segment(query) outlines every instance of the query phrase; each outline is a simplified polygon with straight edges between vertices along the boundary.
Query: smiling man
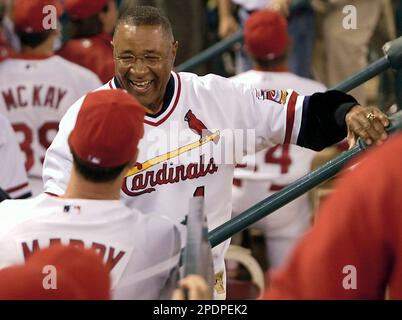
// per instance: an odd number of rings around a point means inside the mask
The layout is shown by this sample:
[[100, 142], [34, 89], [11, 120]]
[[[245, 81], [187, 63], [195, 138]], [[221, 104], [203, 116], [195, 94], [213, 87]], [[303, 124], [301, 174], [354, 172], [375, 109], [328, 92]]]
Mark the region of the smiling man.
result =
[[130, 16], [121, 20], [118, 26], [118, 30], [113, 40], [116, 75], [118, 82], [131, 94], [137, 97], [139, 101], [150, 109], [151, 113], [156, 113], [161, 110], [167, 83], [171, 77], [171, 73], [176, 55], [178, 45], [177, 41], [174, 41], [173, 35], [167, 21], [162, 20], [161, 25], [143, 25], [137, 26], [134, 18]]
[[[218, 139], [229, 129], [245, 134], [251, 129], [255, 135], [252, 141], [241, 141], [245, 152], [249, 151], [248, 147], [256, 145], [258, 149], [274, 144], [290, 143], [318, 150], [342, 140], [348, 133], [351, 141], [360, 136], [371, 143], [387, 138], [383, 127], [388, 124], [387, 117], [376, 108], [362, 108], [353, 97], [335, 90], [306, 97], [298, 95], [294, 90], [262, 90], [235, 83], [213, 74], [202, 77], [189, 73], [176, 73], [172, 71], [178, 45], [174, 40], [169, 22], [156, 7], [139, 6], [123, 14], [117, 25], [113, 41], [116, 76], [101, 89], [124, 88], [145, 106], [147, 113], [145, 117], [144, 137], [139, 146], [138, 161], [125, 177], [122, 187], [122, 199], [129, 207], [138, 209], [145, 213], [152, 212], [168, 216], [176, 222], [181, 222], [183, 239], [185, 235], [186, 216], [189, 210], [189, 201], [198, 187], [203, 187], [209, 231], [230, 219], [232, 194], [231, 188], [235, 163], [218, 159], [225, 148], [225, 139]], [[71, 170], [72, 157], [68, 147], [67, 138], [74, 125], [83, 100], [79, 99], [68, 111], [60, 123], [59, 132], [47, 152], [43, 174], [46, 192], [63, 195]], [[225, 278], [224, 257], [229, 240], [213, 249], [214, 266], [216, 275], [215, 297], [225, 297]], [[187, 139], [177, 139], [183, 134]]]

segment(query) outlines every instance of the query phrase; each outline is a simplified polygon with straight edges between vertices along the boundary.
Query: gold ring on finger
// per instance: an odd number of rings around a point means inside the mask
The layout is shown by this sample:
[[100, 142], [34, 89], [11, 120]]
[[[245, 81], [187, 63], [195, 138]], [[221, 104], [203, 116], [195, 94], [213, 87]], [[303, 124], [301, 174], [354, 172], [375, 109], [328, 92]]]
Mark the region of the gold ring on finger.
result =
[[369, 121], [372, 121], [377, 117], [371, 112], [367, 114], [366, 117]]

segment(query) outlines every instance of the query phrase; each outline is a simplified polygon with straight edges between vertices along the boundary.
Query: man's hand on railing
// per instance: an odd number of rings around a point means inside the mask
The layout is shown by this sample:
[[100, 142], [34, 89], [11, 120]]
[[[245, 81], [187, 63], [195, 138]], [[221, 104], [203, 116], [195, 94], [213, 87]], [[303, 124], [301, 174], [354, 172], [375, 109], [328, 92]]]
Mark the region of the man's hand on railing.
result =
[[356, 142], [358, 137], [361, 137], [366, 144], [369, 145], [373, 143], [380, 144], [387, 138], [387, 134], [384, 129], [389, 125], [389, 121], [386, 115], [377, 108], [373, 107], [363, 107], [359, 105], [356, 105], [346, 114], [345, 119], [347, 126], [348, 132], [347, 139], [350, 147], [354, 146]]
[[212, 298], [211, 291], [208, 287], [208, 285], [204, 278], [198, 275], [188, 275], [188, 276], [180, 280], [178, 284], [179, 288], [174, 291], [172, 296], [172, 300], [211, 300]]

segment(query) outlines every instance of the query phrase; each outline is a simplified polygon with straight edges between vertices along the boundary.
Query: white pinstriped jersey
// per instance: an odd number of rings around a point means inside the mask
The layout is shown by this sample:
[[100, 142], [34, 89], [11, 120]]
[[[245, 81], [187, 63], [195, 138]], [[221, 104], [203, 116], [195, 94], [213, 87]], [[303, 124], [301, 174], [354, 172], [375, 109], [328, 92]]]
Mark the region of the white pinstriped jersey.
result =
[[[271, 195], [309, 172], [315, 152], [308, 149], [293, 145], [278, 146], [258, 151], [253, 157], [249, 156], [245, 157], [242, 165], [234, 171], [233, 202], [233, 212], [235, 216]], [[267, 257], [269, 258], [271, 267], [278, 267], [284, 260], [296, 241], [310, 225], [310, 207], [307, 194], [304, 194], [269, 216], [257, 222], [256, 226], [263, 230], [266, 237]], [[301, 94], [310, 95], [316, 92], [323, 92], [327, 89], [323, 84], [306, 78], [301, 77], [289, 72], [267, 72], [251, 70], [230, 78], [233, 82], [250, 84], [256, 87], [265, 88], [280, 89], [291, 87]]]
[[10, 58], [0, 63], [0, 113], [8, 118], [17, 134], [20, 146], [25, 156], [25, 164], [29, 177], [41, 178], [42, 172], [42, 164], [46, 150], [57, 132], [59, 122], [69, 106], [81, 96], [101, 85], [100, 81], [94, 73], [82, 67], [72, 63], [58, 56], [54, 56], [39, 58], [34, 58], [30, 56], [21, 54], [15, 58]]
[[5, 200], [0, 205], [0, 268], [15, 264], [21, 263], [35, 251], [57, 243], [80, 246], [90, 247], [96, 250], [103, 259], [111, 268], [112, 289], [113, 297], [117, 299], [159, 299], [164, 292], [165, 285], [169, 284], [169, 279], [172, 270], [178, 266], [180, 255], [180, 233], [176, 226], [168, 219], [150, 214], [145, 215], [134, 209], [129, 209], [119, 200], [64, 199], [44, 194], [25, 200]]
[[[234, 165], [230, 158], [232, 151], [227, 151], [223, 160], [223, 148], [232, 146], [230, 139], [232, 131], [227, 128], [236, 129], [243, 134], [249, 129], [255, 134], [241, 149], [252, 149], [257, 141], [257, 148], [284, 142], [295, 143], [299, 133], [304, 98], [292, 90], [278, 91], [258, 90], [238, 84], [234, 84], [227, 79], [214, 75], [200, 77], [190, 73], [172, 73], [167, 89], [163, 111], [156, 116], [145, 116], [145, 134], [139, 145], [138, 164], [129, 173], [123, 185], [122, 192], [123, 201], [130, 207], [137, 208], [143, 212], [153, 212], [167, 215], [176, 222], [184, 224], [189, 205], [189, 200], [198, 186], [205, 186], [205, 210], [207, 214], [209, 231], [228, 221], [231, 215], [232, 184]], [[43, 173], [46, 192], [63, 194], [70, 174], [71, 158], [67, 142], [67, 138], [73, 127], [82, 102], [81, 98], [68, 111], [61, 121], [59, 131], [46, 154]], [[213, 249], [215, 272], [224, 270], [224, 254], [229, 243], [227, 242]], [[104, 85], [103, 89], [114, 88], [116, 84], [114, 80]]]
[[11, 198], [17, 198], [29, 193], [30, 189], [28, 185], [28, 180], [24, 165], [23, 155], [19, 147], [16, 136], [7, 118], [0, 114], [0, 186], [4, 191], [8, 193]]

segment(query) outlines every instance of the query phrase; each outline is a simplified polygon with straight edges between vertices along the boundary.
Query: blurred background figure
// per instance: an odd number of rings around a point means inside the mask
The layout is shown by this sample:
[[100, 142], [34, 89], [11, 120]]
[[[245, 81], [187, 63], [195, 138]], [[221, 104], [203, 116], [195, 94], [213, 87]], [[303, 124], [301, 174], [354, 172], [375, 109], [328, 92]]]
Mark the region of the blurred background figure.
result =
[[[315, 15], [309, 1], [297, 1], [297, 5], [293, 5], [291, 0], [230, 0], [218, 0], [220, 13], [219, 35], [223, 38], [225, 38], [236, 30], [236, 20], [239, 21], [240, 26], [244, 27], [244, 25], [251, 13], [259, 10], [270, 9], [278, 12], [288, 18], [289, 25], [288, 29], [292, 43], [289, 49], [289, 69], [296, 74], [305, 77], [311, 77], [311, 65], [314, 36], [315, 22]], [[238, 73], [246, 71], [252, 68], [252, 63], [243, 49], [238, 52], [236, 63]], [[237, 19], [234, 18], [232, 13], [231, 2], [238, 6], [237, 15]]]
[[0, 115], [0, 157], [1, 161], [0, 170], [0, 188], [4, 191], [0, 196], [0, 202], [9, 197], [15, 199], [19, 198], [21, 199], [30, 197], [32, 194], [29, 187], [27, 175], [24, 164], [24, 157], [20, 149], [15, 132], [14, 132], [8, 119], [1, 114]]
[[[379, 20], [382, 0], [312, 0], [311, 2], [321, 20], [318, 31], [322, 38], [322, 48], [324, 56], [319, 56], [316, 60], [320, 67], [315, 67], [315, 77], [330, 87], [336, 85], [350, 76], [366, 67], [368, 62], [369, 43]], [[363, 105], [367, 104], [367, 93], [364, 85], [349, 92]]]
[[7, 6], [6, 0], [0, 0], [0, 62], [8, 57], [13, 51], [13, 50], [6, 37], [4, 33], [3, 26], [4, 17], [6, 16]]
[[[242, 73], [232, 78], [234, 82], [246, 83], [256, 88], [271, 88], [266, 94], [271, 95], [271, 99], [280, 98], [285, 88], [294, 88], [299, 94], [308, 95], [326, 90], [324, 85], [310, 79], [300, 77], [288, 70], [288, 55], [291, 44], [286, 18], [276, 11], [270, 10], [262, 10], [252, 14], [246, 22], [244, 29], [245, 49], [253, 64], [253, 70]], [[233, 192], [233, 214], [237, 215], [262, 200], [273, 194], [310, 171], [311, 161], [316, 152], [293, 145], [277, 145], [258, 152], [254, 155], [245, 157], [244, 162], [235, 170]], [[283, 263], [296, 242], [310, 226], [311, 210], [307, 195], [303, 195], [256, 224], [255, 227], [263, 231], [266, 243], [266, 255], [270, 267], [277, 267]]]
[[312, 228], [298, 243], [286, 264], [271, 274], [271, 285], [264, 298], [272, 299], [402, 299], [401, 229], [402, 225], [401, 211], [402, 201], [400, 194], [402, 190], [402, 167], [398, 156], [402, 151], [402, 134], [398, 133], [395, 137], [391, 137], [382, 145], [366, 152], [352, 162], [358, 164], [351, 170], [344, 171], [339, 178], [333, 192], [322, 206], [316, 222]]
[[37, 251], [23, 264], [11, 266], [0, 270], [0, 300], [106, 300], [110, 299], [110, 288], [109, 269], [103, 264], [102, 260], [97, 253], [93, 250], [70, 246], [55, 245], [49, 248]]
[[[328, 1], [320, 0], [311, 0], [312, 4], [317, 13], [316, 35], [314, 51], [313, 72], [315, 77], [330, 87], [339, 83], [368, 65], [383, 56], [382, 46], [387, 42], [396, 38], [396, 31], [398, 23], [398, 3], [402, 1], [381, 0], [355, 1], [335, 0]], [[369, 105], [376, 105], [385, 112], [391, 113], [397, 111], [402, 90], [398, 90], [398, 77], [402, 71], [389, 70], [376, 77], [351, 92], [360, 103], [365, 103]], [[316, 169], [349, 148], [346, 143], [341, 143], [325, 149], [315, 156], [312, 163], [312, 169]], [[311, 198], [315, 213], [320, 206], [320, 202], [331, 193], [336, 177], [332, 177], [310, 191]]]
[[[21, 52], [12, 55], [0, 64], [0, 113], [8, 118], [17, 134], [21, 149], [25, 156], [25, 167], [29, 176], [30, 186], [34, 195], [38, 194], [43, 190], [42, 181], [42, 162], [47, 148], [50, 144], [58, 129], [58, 124], [68, 107], [84, 94], [100, 86], [101, 82], [95, 74], [54, 54], [54, 45], [60, 35], [60, 30], [58, 26], [58, 18], [63, 12], [61, 4], [58, 0], [34, 0], [30, 1], [20, 0], [15, 0], [12, 15], [15, 31], [21, 43]], [[44, 14], [42, 10], [45, 5], [53, 5], [57, 10], [57, 16], [51, 18], [54, 24], [45, 29], [43, 24]]]
[[103, 84], [109, 81], [114, 75], [114, 64], [112, 48], [111, 44], [112, 36], [117, 19], [117, 9], [115, 0], [63, 0], [69, 19], [66, 32], [69, 39], [57, 53], [64, 58], [91, 70], [98, 75]]
[[[38, 251], [29, 258], [25, 264], [14, 265], [0, 270], [0, 300], [111, 300], [111, 289], [110, 270], [103, 262], [95, 250], [72, 246], [55, 245]], [[208, 300], [212, 299], [209, 288], [203, 278], [197, 275], [190, 275], [178, 281], [178, 287], [172, 295], [172, 300]], [[183, 289], [187, 291], [187, 297], [184, 293]]]

